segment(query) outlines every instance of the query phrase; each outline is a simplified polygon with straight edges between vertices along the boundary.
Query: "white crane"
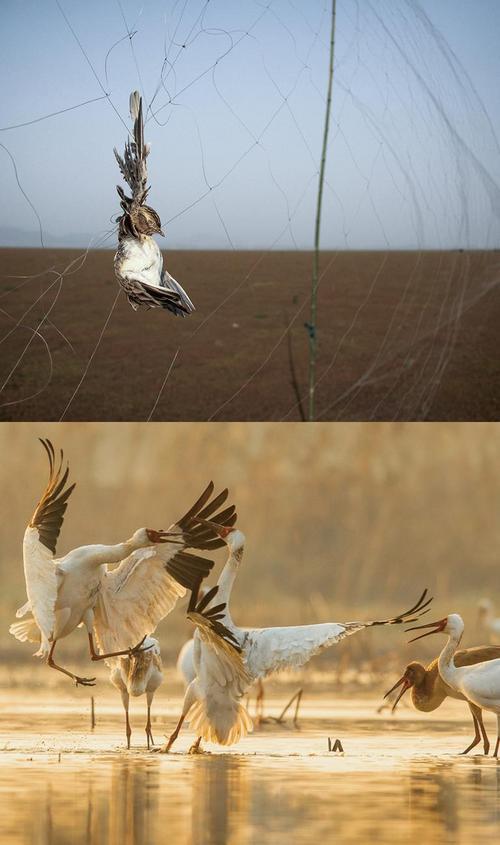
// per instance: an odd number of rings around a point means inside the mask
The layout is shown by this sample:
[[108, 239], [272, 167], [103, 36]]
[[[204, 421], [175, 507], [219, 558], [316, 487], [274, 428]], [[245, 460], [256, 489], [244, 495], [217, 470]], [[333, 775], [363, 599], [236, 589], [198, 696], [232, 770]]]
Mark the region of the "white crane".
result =
[[219, 579], [217, 600], [226, 604], [220, 618], [224, 626], [233, 636], [241, 649], [245, 674], [232, 674], [232, 666], [217, 654], [211, 646], [195, 633], [194, 658], [196, 677], [186, 690], [181, 717], [167, 744], [158, 750], [168, 752], [177, 737], [184, 720], [189, 716], [190, 725], [199, 738], [191, 750], [196, 751], [201, 738], [224, 745], [234, 744], [252, 728], [252, 721], [240, 699], [251, 683], [281, 669], [297, 668], [305, 664], [316, 654], [347, 636], [372, 626], [400, 624], [418, 619], [430, 602], [425, 591], [415, 606], [399, 616], [379, 621], [316, 624], [299, 626], [258, 629], [242, 629], [235, 625], [229, 612], [229, 601], [232, 589], [243, 555], [245, 538], [242, 532], [232, 527], [222, 526], [207, 522], [226, 543], [229, 550], [229, 557]]
[[120, 691], [126, 717], [126, 726], [127, 748], [130, 749], [131, 728], [129, 717], [129, 697], [139, 697], [146, 693], [147, 703], [147, 720], [145, 729], [148, 749], [154, 744], [151, 728], [151, 707], [154, 694], [161, 684], [163, 679], [160, 645], [157, 639], [147, 636], [143, 644], [143, 651], [130, 655], [113, 658], [109, 661], [111, 665], [110, 678], [112, 684]]
[[118, 281], [133, 309], [144, 308], [163, 308], [179, 316], [187, 316], [196, 309], [182, 287], [163, 267], [163, 257], [153, 235], [157, 233], [163, 236], [160, 219], [156, 211], [144, 203], [148, 195], [146, 161], [150, 148], [144, 141], [142, 99], [136, 90], [130, 97], [130, 111], [133, 122], [133, 141], [127, 141], [123, 158], [114, 150], [120, 170], [132, 193], [132, 197], [128, 197], [120, 186], [117, 187], [123, 213], [117, 220], [119, 224], [119, 243], [114, 262], [115, 273]]
[[490, 599], [484, 598], [478, 604], [478, 618], [481, 629], [487, 633], [490, 641], [496, 643], [500, 642], [500, 617], [495, 617], [494, 612], [493, 604]]
[[464, 629], [464, 624], [460, 614], [453, 613], [438, 621], [424, 625], [416, 626], [407, 630], [431, 629], [409, 641], [412, 642], [434, 633], [448, 633], [448, 640], [440, 654], [438, 661], [439, 673], [444, 682], [458, 692], [462, 694], [465, 699], [477, 707], [495, 713], [497, 717], [497, 739], [493, 756], [497, 758], [500, 745], [500, 659], [489, 660], [466, 666], [456, 666], [454, 657], [463, 635]]
[[[93, 545], [80, 547], [59, 558], [54, 557], [68, 499], [76, 485], [67, 486], [69, 466], [63, 472], [63, 452], [57, 467], [54, 449], [50, 441], [41, 440], [49, 458], [49, 481], [25, 532], [23, 548], [25, 576], [28, 600], [17, 612], [18, 619], [31, 612], [29, 619], [10, 625], [10, 632], [20, 641], [36, 642], [39, 646], [36, 655], [46, 659], [48, 665], [72, 678], [77, 685], [94, 685], [95, 678], [83, 678], [54, 663], [54, 650], [58, 640], [69, 635], [77, 626], [84, 625], [87, 630], [91, 660], [137, 654], [145, 636], [153, 632], [160, 620], [169, 613], [187, 588], [196, 594], [202, 580], [212, 568], [214, 562], [187, 552], [186, 548], [215, 549], [224, 544], [213, 531], [193, 521], [193, 517], [210, 515], [227, 499], [227, 489], [210, 502], [214, 487], [212, 481], [191, 509], [167, 531], [139, 528], [130, 539], [116, 545]], [[231, 505], [221, 513], [234, 524], [236, 515]], [[94, 634], [102, 652], [96, 652]], [[107, 565], [121, 562], [113, 571]]]

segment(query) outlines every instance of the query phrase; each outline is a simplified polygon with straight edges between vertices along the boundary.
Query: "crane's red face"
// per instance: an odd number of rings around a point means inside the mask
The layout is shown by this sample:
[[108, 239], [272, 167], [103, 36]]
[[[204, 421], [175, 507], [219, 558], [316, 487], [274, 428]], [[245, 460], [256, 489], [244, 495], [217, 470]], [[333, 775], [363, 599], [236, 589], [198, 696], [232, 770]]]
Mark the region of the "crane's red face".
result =
[[418, 661], [408, 664], [403, 675], [389, 691], [384, 695], [384, 699], [401, 686], [401, 689], [392, 707], [392, 712], [396, 709], [397, 705], [405, 693], [414, 686], [418, 686], [422, 681], [425, 675], [425, 669]]
[[448, 616], [442, 619], [435, 622], [413, 627], [406, 629], [406, 633], [407, 632], [415, 630], [430, 629], [425, 631], [425, 633], [419, 635], [411, 639], [409, 642], [413, 642], [417, 640], [432, 634], [445, 632], [448, 624]]

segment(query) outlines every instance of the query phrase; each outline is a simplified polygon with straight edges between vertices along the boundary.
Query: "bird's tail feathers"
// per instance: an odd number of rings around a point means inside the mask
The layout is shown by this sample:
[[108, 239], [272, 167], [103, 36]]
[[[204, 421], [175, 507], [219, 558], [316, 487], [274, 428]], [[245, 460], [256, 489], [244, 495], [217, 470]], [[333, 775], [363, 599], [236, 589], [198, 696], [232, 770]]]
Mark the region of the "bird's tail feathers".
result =
[[[31, 617], [23, 621], [11, 624], [8, 632], [21, 642], [31, 642], [41, 644], [41, 635], [40, 630], [34, 618]], [[36, 655], [40, 655], [38, 651]]]
[[193, 705], [188, 716], [191, 728], [197, 735], [202, 737], [205, 741], [214, 742], [225, 746], [234, 744], [253, 730], [252, 720], [246, 708], [239, 700], [224, 698], [205, 698], [197, 700]]
[[180, 298], [180, 301], [184, 307], [186, 312], [190, 313], [194, 311], [195, 307], [191, 300], [181, 285], [165, 270], [163, 270], [162, 279], [162, 286], [178, 294]]

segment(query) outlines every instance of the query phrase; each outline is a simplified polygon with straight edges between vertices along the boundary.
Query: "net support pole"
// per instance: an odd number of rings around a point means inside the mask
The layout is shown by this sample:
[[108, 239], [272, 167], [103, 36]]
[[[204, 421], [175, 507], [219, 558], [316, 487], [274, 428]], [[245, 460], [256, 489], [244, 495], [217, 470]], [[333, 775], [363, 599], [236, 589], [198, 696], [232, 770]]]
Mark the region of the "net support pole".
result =
[[332, 0], [328, 83], [322, 149], [319, 174], [315, 225], [313, 262], [311, 292], [311, 301], [310, 322], [306, 324], [309, 334], [309, 364], [308, 417], [309, 421], [315, 421], [315, 390], [317, 347], [317, 296], [319, 281], [319, 262], [321, 217], [324, 180], [328, 141], [332, 95], [335, 37], [336, 0]]

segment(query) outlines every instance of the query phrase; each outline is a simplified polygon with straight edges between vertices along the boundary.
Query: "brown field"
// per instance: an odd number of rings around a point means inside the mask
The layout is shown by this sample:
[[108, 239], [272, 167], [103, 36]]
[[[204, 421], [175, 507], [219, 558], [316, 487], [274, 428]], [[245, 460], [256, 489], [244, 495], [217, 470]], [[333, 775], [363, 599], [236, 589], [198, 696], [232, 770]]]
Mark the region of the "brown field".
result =
[[[58, 274], [83, 252], [76, 250], [1, 250], [0, 326], [2, 351], [0, 419], [10, 420], [147, 420], [292, 420], [300, 420], [293, 371], [302, 397], [306, 392], [308, 341], [304, 324], [309, 318], [310, 252], [170, 252], [166, 265], [188, 290], [198, 310], [189, 320], [179, 320], [164, 312], [134, 312], [120, 296], [89, 368], [68, 408], [69, 402], [84, 373], [117, 293], [110, 251], [94, 251], [64, 275], [61, 287]], [[500, 394], [498, 253], [440, 253], [394, 252], [324, 253], [319, 298], [318, 419], [331, 420], [499, 420]], [[43, 339], [32, 334], [55, 299], [60, 286], [60, 295], [39, 330], [52, 352], [52, 375]], [[178, 348], [177, 358], [155, 408], [155, 402]]]

